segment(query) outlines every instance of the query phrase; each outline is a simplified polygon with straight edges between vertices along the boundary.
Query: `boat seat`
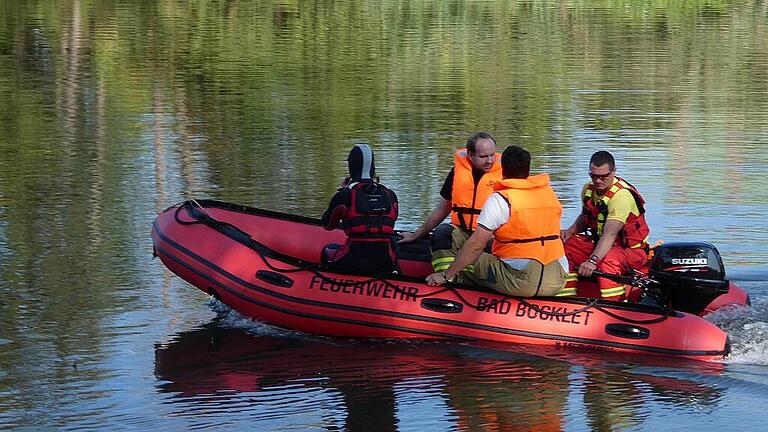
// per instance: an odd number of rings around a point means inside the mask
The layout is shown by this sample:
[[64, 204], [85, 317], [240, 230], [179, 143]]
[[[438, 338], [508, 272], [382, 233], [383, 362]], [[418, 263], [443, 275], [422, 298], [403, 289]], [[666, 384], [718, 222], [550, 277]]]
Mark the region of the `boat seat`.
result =
[[396, 244], [396, 255], [399, 260], [406, 260], [423, 262], [427, 262], [431, 263], [431, 257], [430, 240], [428, 239], [422, 238], [408, 243]]
[[376, 272], [390, 272], [394, 270], [393, 258], [390, 254], [390, 249], [386, 243], [365, 243], [352, 242], [343, 245], [335, 243], [326, 244], [321, 253], [321, 262], [333, 268], [347, 272], [352, 272], [362, 274], [366, 274]]

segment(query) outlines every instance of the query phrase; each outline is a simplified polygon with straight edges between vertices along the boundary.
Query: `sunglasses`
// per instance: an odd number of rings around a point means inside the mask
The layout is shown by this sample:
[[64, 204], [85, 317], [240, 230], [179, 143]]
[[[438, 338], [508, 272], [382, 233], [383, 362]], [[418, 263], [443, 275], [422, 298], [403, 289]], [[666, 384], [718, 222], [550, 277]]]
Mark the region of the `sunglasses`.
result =
[[593, 180], [598, 180], [596, 179], [604, 180], [608, 179], [613, 173], [613, 169], [611, 171], [605, 174], [596, 174], [589, 172], [588, 173], [589, 177]]

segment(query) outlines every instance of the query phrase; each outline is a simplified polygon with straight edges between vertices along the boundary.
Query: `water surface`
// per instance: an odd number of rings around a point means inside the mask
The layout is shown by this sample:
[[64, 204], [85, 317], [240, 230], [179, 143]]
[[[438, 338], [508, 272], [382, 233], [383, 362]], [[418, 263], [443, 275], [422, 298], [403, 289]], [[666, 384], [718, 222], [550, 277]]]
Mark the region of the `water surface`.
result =
[[[762, 192], [768, 165], [768, 9], [767, 1], [393, 1], [389, 2], [261, 1], [10, 1], [0, 5], [0, 427], [49, 426], [61, 429], [366, 430], [527, 430], [537, 423], [553, 430], [758, 429], [768, 420], [764, 409], [768, 368], [768, 200]], [[433, 208], [454, 150], [475, 130], [490, 130], [500, 145], [519, 144], [532, 151], [535, 171], [548, 172], [565, 207], [564, 225], [580, 212], [578, 196], [592, 152], [606, 148], [617, 157], [618, 171], [645, 194], [653, 241], [704, 240], [718, 246], [730, 276], [751, 293], [754, 308], [709, 317], [730, 333], [735, 352], [721, 365], [685, 364], [597, 353], [549, 352], [528, 347], [334, 340], [292, 333], [244, 320], [164, 270], [153, 258], [149, 230], [157, 211], [188, 198], [211, 198], [319, 217], [346, 170], [345, 155], [357, 141], [373, 146], [380, 180], [397, 192], [402, 206], [397, 228], [414, 230]]]

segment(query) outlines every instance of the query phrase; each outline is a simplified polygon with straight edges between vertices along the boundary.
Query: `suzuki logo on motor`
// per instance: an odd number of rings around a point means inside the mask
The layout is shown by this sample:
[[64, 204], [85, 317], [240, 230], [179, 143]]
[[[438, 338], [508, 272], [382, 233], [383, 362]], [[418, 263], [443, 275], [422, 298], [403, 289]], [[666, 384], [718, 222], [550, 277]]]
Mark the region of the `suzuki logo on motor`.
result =
[[709, 264], [707, 258], [672, 258], [671, 261], [672, 264], [680, 265], [682, 264], [705, 265]]

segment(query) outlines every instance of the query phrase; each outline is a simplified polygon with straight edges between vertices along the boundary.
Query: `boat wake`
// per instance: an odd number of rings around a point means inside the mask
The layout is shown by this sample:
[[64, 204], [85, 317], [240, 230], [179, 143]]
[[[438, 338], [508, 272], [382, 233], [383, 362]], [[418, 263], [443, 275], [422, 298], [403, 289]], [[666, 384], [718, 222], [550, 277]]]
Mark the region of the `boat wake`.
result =
[[725, 363], [738, 364], [768, 365], [768, 297], [762, 297], [754, 300], [751, 307], [740, 306], [742, 307], [723, 308], [705, 317], [729, 334], [732, 346], [731, 354], [725, 359]]
[[209, 306], [217, 315], [216, 321], [219, 326], [226, 329], [236, 329], [254, 336], [285, 337], [303, 340], [315, 340], [324, 338], [297, 331], [289, 330], [271, 325], [263, 322], [246, 317], [218, 300], [212, 297], [209, 301]]

